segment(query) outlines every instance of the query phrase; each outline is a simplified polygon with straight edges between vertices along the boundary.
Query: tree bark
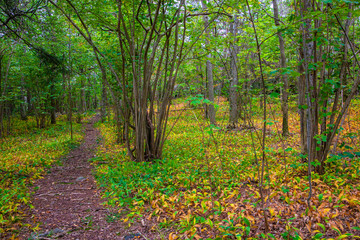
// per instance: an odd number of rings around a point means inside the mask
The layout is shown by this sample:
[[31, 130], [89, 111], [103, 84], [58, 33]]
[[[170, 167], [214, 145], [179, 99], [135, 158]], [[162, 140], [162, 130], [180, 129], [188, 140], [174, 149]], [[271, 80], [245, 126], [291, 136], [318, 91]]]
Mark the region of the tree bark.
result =
[[[210, 52], [207, 56], [206, 67], [207, 88], [208, 95], [208, 99], [212, 102], [208, 107], [208, 113], [210, 121], [210, 124], [215, 125], [216, 125], [215, 111], [214, 102], [214, 91], [213, 70], [213, 66], [210, 60], [212, 56]], [[209, 24], [209, 20], [207, 15], [204, 15], [203, 20], [204, 18], [204, 25], [206, 29], [205, 32], [207, 37], [205, 41], [205, 44], [208, 51], [210, 50], [210, 43], [209, 39], [210, 33]], [[208, 9], [206, 4], [206, 0], [201, 0], [202, 7], [204, 11], [207, 11]]]
[[[282, 103], [281, 107], [283, 115], [282, 120], [282, 135], [284, 136], [288, 136], [289, 134], [288, 119], [288, 97], [289, 91], [288, 93], [289, 86], [288, 81], [287, 74], [281, 74], [281, 78], [283, 83], [282, 99]], [[280, 55], [280, 66], [283, 72], [286, 67], [285, 45], [285, 43], [282, 34], [279, 30], [277, 33], [279, 41]], [[273, 7], [275, 24], [278, 28], [280, 25], [279, 20], [279, 16], [277, 0], [273, 0]]]
[[238, 25], [238, 20], [236, 15], [235, 15], [230, 23], [230, 32], [232, 39], [229, 41], [231, 41], [230, 48], [230, 73], [231, 77], [230, 81], [229, 98], [230, 109], [229, 116], [229, 121], [228, 128], [233, 129], [231, 128], [235, 128], [238, 122], [239, 114], [239, 97], [238, 88], [239, 82], [238, 75], [237, 62], [237, 58], [238, 48], [236, 44], [237, 29]]
[[[2, 91], [2, 68], [3, 56], [4, 58], [3, 51], [5, 50], [1, 50], [0, 53], [0, 99], [1, 99], [3, 94], [2, 93], [3, 89]], [[3, 101], [0, 101], [0, 138], [4, 137], [3, 136], [3, 129], [4, 131], [3, 126]]]
[[50, 104], [51, 102], [50, 116], [51, 124], [56, 124], [56, 109], [55, 92], [55, 88], [54, 83], [51, 83], [50, 90]]
[[[102, 79], [102, 92], [100, 104], [101, 105], [100, 108], [101, 122], [103, 122], [106, 120], [107, 110], [106, 112], [107, 104], [107, 100], [106, 83], [107, 79], [106, 78], [106, 70], [102, 68], [101, 67]], [[117, 118], [115, 119], [120, 119], [121, 118]], [[116, 105], [115, 107], [117, 108]], [[117, 121], [119, 120], [115, 120]]]
[[20, 98], [21, 96], [20, 111], [20, 116], [21, 120], [27, 120], [26, 102], [25, 92], [24, 85], [25, 85], [24, 81], [24, 77], [22, 74], [21, 83], [21, 90], [20, 94], [21, 92]]

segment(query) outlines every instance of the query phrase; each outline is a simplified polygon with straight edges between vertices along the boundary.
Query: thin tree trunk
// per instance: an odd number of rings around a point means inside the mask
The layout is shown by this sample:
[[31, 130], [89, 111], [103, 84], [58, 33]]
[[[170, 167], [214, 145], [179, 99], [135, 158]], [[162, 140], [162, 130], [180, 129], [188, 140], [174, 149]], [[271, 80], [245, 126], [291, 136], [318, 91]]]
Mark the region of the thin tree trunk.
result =
[[[106, 74], [105, 69], [103, 69], [101, 70], [102, 74], [102, 92], [100, 106], [101, 104], [100, 108], [101, 122], [104, 122], [106, 120], [107, 110], [106, 112], [107, 104], [107, 100], [106, 83]], [[115, 106], [116, 109], [119, 107]], [[120, 118], [115, 118], [118, 119]]]
[[55, 87], [53, 83], [51, 83], [50, 90], [50, 97], [51, 107], [50, 114], [51, 114], [50, 116], [51, 124], [56, 124], [56, 108], [55, 91]]
[[[2, 84], [2, 61], [4, 56], [3, 53], [4, 50], [0, 51], [0, 97], [1, 99], [3, 94], [2, 91], [3, 93]], [[3, 101], [0, 101], [0, 138], [4, 137], [3, 136], [3, 129], [4, 131], [3, 126]]]
[[27, 120], [26, 102], [25, 92], [24, 85], [25, 85], [24, 81], [24, 77], [22, 74], [21, 83], [21, 92], [20, 96], [21, 100], [20, 107], [20, 114], [21, 120]]
[[[216, 125], [215, 113], [214, 100], [214, 91], [213, 70], [213, 66], [210, 60], [212, 56], [210, 52], [207, 56], [206, 67], [207, 88], [208, 95], [208, 99], [212, 102], [208, 107], [208, 111], [210, 122], [210, 124], [215, 125]], [[209, 24], [209, 20], [207, 15], [204, 15], [204, 24], [206, 29], [205, 32], [207, 36], [205, 43], [208, 48], [210, 46], [210, 42], [208, 38], [209, 38], [210, 34]], [[201, 0], [203, 10], [206, 11], [208, 10], [206, 4], [206, 0]]]
[[312, 71], [309, 70], [309, 65], [312, 61], [312, 56], [314, 56], [314, 43], [312, 40], [310, 31], [311, 25], [311, 19], [304, 16], [311, 11], [311, 0], [303, 0], [302, 16], [304, 23], [302, 31], [302, 45], [304, 57], [304, 64], [306, 93], [307, 113], [306, 120], [307, 136], [306, 138], [308, 150], [307, 154], [308, 160], [308, 166], [309, 188], [309, 195], [307, 201], [310, 208], [310, 204], [312, 195], [311, 171], [312, 171], [311, 163], [314, 161], [315, 154], [314, 147], [314, 141], [313, 137], [314, 131], [313, 127], [316, 123], [314, 121], [314, 104], [312, 104], [313, 93], [314, 89], [311, 88], [315, 85], [316, 78], [312, 75]]
[[267, 124], [266, 97], [266, 87], [264, 78], [263, 74], [262, 61], [261, 54], [261, 50], [255, 25], [254, 19], [253, 18], [248, 0], [246, 0], [246, 2], [252, 25], [254, 31], [257, 49], [258, 62], [259, 64], [260, 69], [261, 83], [263, 92], [263, 96], [262, 100], [263, 104], [263, 119], [262, 140], [262, 144], [261, 148], [262, 152], [262, 164], [260, 180], [259, 185], [259, 190], [261, 198], [262, 205], [265, 225], [265, 232], [267, 233], [269, 230], [269, 226], [267, 216], [267, 214], [265, 210], [265, 203], [263, 190], [264, 172], [265, 165], [266, 159], [265, 147], [266, 141], [266, 128]]
[[69, 72], [67, 76], [68, 90], [67, 88], [68, 94], [68, 117], [70, 125], [70, 130], [71, 140], [73, 140], [73, 131], [72, 112], [72, 95], [71, 82], [70, 80], [72, 72], [72, 68], [71, 51], [71, 36], [72, 32], [70, 26], [69, 27], [69, 33], [70, 31], [69, 38], [68, 47], [68, 51], [69, 57], [68, 55], [69, 65]]
[[[8, 121], [7, 130], [7, 134], [11, 133], [10, 132], [10, 124], [11, 126], [10, 117], [10, 107], [8, 101], [5, 101], [2, 106], [1, 117], [1, 128], [3, 133], [5, 132], [4, 123], [4, 117], [5, 113], [7, 113]], [[5, 70], [6, 70], [3, 84], [2, 95], [4, 98], [6, 95], [6, 91], [8, 80], [8, 76], [10, 71], [12, 54], [14, 52], [11, 52], [9, 56], [8, 62]], [[6, 105], [8, 106], [5, 106]]]
[[237, 59], [238, 48], [236, 44], [236, 41], [238, 22], [236, 14], [230, 24], [230, 32], [232, 39], [229, 41], [231, 41], [230, 48], [230, 71], [231, 77], [230, 81], [229, 102], [230, 106], [229, 121], [228, 128], [233, 129], [231, 128], [235, 128], [238, 122], [239, 114], [239, 97], [238, 88], [239, 82], [238, 78]]

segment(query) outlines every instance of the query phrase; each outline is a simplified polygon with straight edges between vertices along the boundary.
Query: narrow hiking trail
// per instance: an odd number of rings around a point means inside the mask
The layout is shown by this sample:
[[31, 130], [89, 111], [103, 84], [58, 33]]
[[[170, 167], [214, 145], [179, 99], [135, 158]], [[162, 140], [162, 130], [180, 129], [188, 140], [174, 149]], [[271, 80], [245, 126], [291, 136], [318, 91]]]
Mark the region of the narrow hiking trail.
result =
[[123, 239], [126, 232], [122, 230], [121, 223], [110, 218], [115, 215], [101, 204], [105, 200], [101, 200], [100, 194], [97, 189], [96, 183], [92, 173], [93, 168], [90, 164], [88, 160], [94, 157], [95, 151], [99, 143], [100, 132], [94, 128], [94, 123], [100, 119], [97, 115], [84, 126], [85, 133], [84, 140], [78, 148], [72, 150], [65, 158], [62, 166], [54, 166], [45, 177], [37, 182], [34, 187], [35, 193], [32, 197], [32, 202], [34, 207], [30, 212], [30, 216], [27, 222], [31, 224], [40, 223], [38, 232], [27, 232], [20, 235], [20, 239]]

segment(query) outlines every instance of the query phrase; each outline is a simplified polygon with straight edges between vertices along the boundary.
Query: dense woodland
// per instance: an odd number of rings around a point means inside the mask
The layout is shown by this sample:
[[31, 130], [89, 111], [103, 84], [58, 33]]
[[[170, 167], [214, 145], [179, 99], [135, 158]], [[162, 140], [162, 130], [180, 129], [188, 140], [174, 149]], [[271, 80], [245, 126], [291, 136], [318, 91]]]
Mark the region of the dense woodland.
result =
[[[360, 69], [360, 2], [351, 0], [240, 0], [101, 0], [0, 0], [0, 237], [16, 239], [25, 231], [42, 232], [41, 221], [26, 221], [31, 215], [38, 178], [45, 178], [52, 167], [61, 165], [68, 153], [79, 146], [88, 132], [83, 125], [97, 119], [95, 126], [99, 132], [95, 156], [89, 159], [103, 203], [113, 211], [107, 217], [110, 222], [120, 222], [126, 231], [118, 234], [121, 239], [136, 226], [142, 239], [360, 239], [360, 101], [359, 97]], [[96, 229], [88, 222], [82, 222], [84, 229]]]

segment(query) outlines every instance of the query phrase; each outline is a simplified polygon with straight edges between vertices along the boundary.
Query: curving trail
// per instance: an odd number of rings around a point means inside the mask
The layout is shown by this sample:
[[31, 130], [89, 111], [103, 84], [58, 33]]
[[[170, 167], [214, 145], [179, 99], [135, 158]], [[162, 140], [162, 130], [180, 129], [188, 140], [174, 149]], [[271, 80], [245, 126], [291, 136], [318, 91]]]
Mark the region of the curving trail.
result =
[[115, 215], [100, 204], [105, 200], [101, 200], [100, 193], [98, 192], [95, 180], [91, 173], [93, 168], [90, 164], [88, 160], [94, 157], [94, 152], [99, 142], [100, 132], [92, 126], [99, 119], [98, 115], [87, 123], [84, 129], [86, 131], [84, 139], [81, 145], [69, 153], [63, 162], [63, 166], [54, 166], [47, 175], [36, 183], [33, 189], [38, 189], [33, 196], [32, 201], [34, 208], [30, 213], [31, 219], [26, 220], [31, 224], [40, 223], [38, 232], [29, 232], [21, 234], [21, 239], [90, 239], [122, 239], [126, 233], [120, 223], [116, 220]]

